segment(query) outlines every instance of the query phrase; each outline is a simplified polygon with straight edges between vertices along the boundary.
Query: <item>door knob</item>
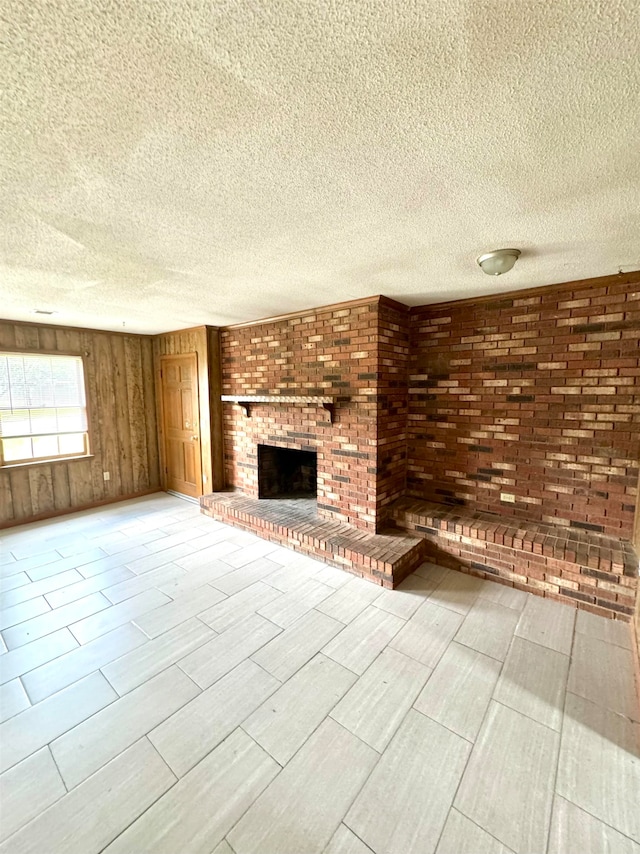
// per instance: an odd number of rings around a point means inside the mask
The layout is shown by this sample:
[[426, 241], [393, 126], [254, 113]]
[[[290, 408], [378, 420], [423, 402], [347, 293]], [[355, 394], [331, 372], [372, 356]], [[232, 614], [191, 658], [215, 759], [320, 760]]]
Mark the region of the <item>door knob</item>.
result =
[[191, 440], [194, 441], [195, 441], [199, 438], [198, 437], [197, 435], [193, 435], [192, 437], [191, 435]]

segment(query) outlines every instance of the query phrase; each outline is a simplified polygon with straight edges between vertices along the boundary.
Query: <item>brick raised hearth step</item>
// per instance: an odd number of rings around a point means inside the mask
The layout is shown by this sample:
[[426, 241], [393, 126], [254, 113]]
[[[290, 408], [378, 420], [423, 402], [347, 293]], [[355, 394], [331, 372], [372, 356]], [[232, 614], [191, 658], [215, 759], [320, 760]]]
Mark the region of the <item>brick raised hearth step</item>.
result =
[[220, 492], [204, 496], [200, 499], [201, 511], [215, 519], [252, 532], [261, 537], [317, 558], [388, 588], [396, 586], [422, 562], [425, 549], [425, 539], [392, 528], [387, 532], [369, 534], [348, 524], [324, 519], [317, 515], [314, 501], [278, 499], [252, 499], [238, 492]]
[[401, 498], [390, 506], [390, 518], [400, 529], [425, 537], [427, 558], [436, 563], [574, 604], [583, 609], [606, 616], [627, 620], [632, 618], [638, 587], [638, 558], [630, 542], [602, 535], [588, 530], [523, 521], [462, 508], [447, 506], [412, 498]]

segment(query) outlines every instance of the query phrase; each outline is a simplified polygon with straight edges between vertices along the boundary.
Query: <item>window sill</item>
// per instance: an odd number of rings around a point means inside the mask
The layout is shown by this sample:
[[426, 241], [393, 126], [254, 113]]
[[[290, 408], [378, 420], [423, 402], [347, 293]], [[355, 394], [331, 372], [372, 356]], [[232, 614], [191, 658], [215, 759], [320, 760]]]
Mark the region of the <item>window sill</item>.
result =
[[39, 460], [11, 463], [6, 463], [0, 466], [0, 470], [27, 468], [40, 465], [52, 465], [77, 461], [94, 459], [95, 455], [91, 454], [80, 455], [65, 457], [58, 457], [50, 459]]

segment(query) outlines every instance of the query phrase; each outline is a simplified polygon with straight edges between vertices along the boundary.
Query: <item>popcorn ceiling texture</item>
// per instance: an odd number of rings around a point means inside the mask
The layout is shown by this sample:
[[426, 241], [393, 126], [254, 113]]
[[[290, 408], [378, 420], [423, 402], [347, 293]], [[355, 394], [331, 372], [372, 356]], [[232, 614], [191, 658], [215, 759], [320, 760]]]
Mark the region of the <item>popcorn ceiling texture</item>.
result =
[[[378, 293], [415, 305], [608, 274], [640, 267], [640, 109], [640, 6], [636, 0], [482, 0], [323, 2], [171, 2], [6, 0], [3, 10], [0, 165], [4, 181], [0, 196], [2, 313], [13, 320], [30, 319], [33, 309], [54, 309], [53, 323], [144, 332], [156, 332], [202, 324], [222, 325]], [[489, 279], [474, 264], [478, 253], [505, 245], [521, 247], [524, 255], [506, 279]]]

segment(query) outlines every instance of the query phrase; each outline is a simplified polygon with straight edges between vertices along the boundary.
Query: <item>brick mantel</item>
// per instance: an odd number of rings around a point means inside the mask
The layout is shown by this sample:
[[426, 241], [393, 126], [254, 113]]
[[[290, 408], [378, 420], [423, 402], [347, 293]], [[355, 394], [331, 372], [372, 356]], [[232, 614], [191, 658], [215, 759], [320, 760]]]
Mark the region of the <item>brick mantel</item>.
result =
[[253, 404], [273, 404], [278, 405], [307, 404], [319, 406], [326, 410], [329, 414], [330, 421], [333, 422], [333, 415], [337, 398], [324, 396], [309, 396], [301, 395], [297, 396], [289, 395], [251, 395], [247, 396], [229, 395], [221, 395], [221, 401], [235, 403], [241, 407], [248, 418], [251, 414], [251, 408]]

